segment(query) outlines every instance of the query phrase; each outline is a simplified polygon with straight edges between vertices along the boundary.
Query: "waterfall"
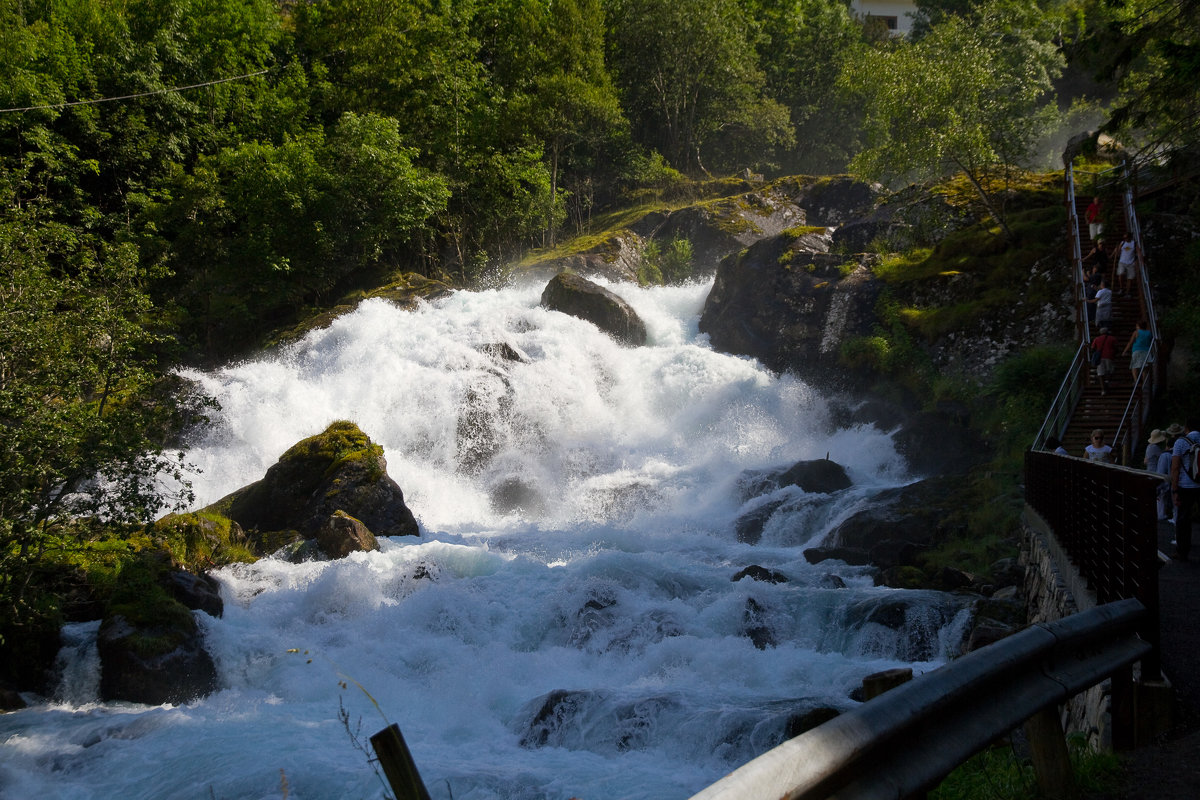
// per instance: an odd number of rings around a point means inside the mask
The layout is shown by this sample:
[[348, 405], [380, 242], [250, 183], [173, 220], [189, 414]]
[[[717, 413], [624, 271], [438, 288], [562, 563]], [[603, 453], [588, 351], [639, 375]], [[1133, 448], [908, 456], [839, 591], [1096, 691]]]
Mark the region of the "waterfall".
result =
[[[0, 718], [0, 796], [95, 798], [329, 798], [382, 796], [383, 788], [355, 741], [398, 722], [433, 798], [685, 798], [786, 737], [795, 720], [816, 707], [848, 708], [862, 676], [898, 665], [930, 670], [955, 653], [968, 612], [954, 596], [876, 588], [870, 570], [830, 561], [811, 566], [802, 554], [877, 492], [909, 480], [888, 434], [868, 425], [835, 429], [826, 399], [808, 383], [711, 350], [696, 324], [709, 284], [647, 289], [611, 285], [644, 318], [650, 339], [646, 347], [624, 347], [581, 320], [539, 308], [540, 285], [457, 293], [407, 311], [373, 300], [277, 353], [207, 372], [186, 372], [221, 403], [211, 428], [188, 449], [199, 507], [259, 478], [289, 446], [340, 419], [352, 420], [379, 444], [420, 525], [421, 536], [381, 539], [381, 551], [297, 564], [271, 558], [217, 570], [226, 609], [220, 620], [196, 612], [218, 670], [222, 690], [182, 707], [97, 703], [86, 665], [96, 627], [71, 629], [60, 695]], [[792, 485], [762, 497], [742, 497], [740, 475], [826, 456], [846, 467], [855, 486], [832, 495], [807, 494]], [[738, 541], [734, 520], [767, 502], [777, 507], [756, 545]], [[779, 583], [732, 578], [751, 563], [787, 576]]]

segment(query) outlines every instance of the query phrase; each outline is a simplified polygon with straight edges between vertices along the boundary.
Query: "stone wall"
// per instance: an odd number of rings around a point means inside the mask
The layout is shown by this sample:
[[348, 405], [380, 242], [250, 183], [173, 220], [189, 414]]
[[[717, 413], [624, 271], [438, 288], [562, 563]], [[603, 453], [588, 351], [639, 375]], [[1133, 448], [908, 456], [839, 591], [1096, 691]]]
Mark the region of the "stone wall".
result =
[[[1046, 524], [1033, 510], [1027, 507], [1022, 517], [1021, 546], [1020, 560], [1025, 569], [1025, 591], [1027, 619], [1030, 624], [1050, 622], [1093, 608], [1097, 605], [1095, 598], [1087, 588], [1086, 583], [1062, 550]], [[1062, 709], [1062, 724], [1067, 734], [1083, 733], [1092, 748], [1112, 752], [1110, 701], [1110, 681], [1105, 681], [1073, 697]]]

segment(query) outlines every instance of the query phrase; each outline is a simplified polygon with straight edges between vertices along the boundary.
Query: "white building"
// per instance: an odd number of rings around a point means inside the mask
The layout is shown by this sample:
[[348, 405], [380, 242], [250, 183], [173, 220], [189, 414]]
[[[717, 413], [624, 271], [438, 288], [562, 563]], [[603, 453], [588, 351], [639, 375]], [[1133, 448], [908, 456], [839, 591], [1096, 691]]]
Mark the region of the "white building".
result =
[[907, 35], [913, 25], [911, 15], [916, 13], [916, 4], [910, 0], [852, 0], [851, 9], [857, 15], [864, 18], [875, 18], [883, 20], [893, 35]]

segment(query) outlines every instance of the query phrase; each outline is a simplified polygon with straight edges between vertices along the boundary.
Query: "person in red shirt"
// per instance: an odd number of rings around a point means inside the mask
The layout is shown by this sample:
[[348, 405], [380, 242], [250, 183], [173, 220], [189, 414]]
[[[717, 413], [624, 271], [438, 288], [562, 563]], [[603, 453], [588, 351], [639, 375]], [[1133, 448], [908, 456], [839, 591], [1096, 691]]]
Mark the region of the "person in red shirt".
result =
[[1089, 236], [1091, 240], [1095, 240], [1102, 234], [1103, 226], [1101, 219], [1101, 205], [1099, 197], [1093, 197], [1091, 204], [1085, 209], [1085, 218], [1089, 225]]
[[1100, 382], [1102, 395], [1107, 394], [1107, 377], [1112, 374], [1114, 369], [1113, 362], [1116, 353], [1117, 341], [1115, 336], [1111, 335], [1108, 327], [1101, 327], [1100, 334], [1093, 339], [1090, 345], [1091, 349], [1096, 353], [1099, 361], [1092, 360], [1096, 365], [1096, 373]]

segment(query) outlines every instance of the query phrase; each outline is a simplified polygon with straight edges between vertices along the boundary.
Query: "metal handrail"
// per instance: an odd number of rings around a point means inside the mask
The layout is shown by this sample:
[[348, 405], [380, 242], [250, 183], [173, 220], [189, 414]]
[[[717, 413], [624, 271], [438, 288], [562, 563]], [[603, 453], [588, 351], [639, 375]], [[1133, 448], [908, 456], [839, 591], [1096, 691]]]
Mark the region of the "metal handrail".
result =
[[1072, 415], [1082, 393], [1084, 379], [1087, 374], [1089, 346], [1086, 341], [1080, 344], [1046, 416], [1041, 427], [1035, 437], [1031, 449], [1038, 450], [1043, 449], [1046, 438], [1053, 436], [1061, 438]]
[[1136, 636], [1147, 615], [1141, 602], [1127, 598], [1051, 623], [1034, 625], [902, 685], [772, 749], [693, 796], [690, 800], [734, 800], [787, 798], [791, 800], [904, 798], [932, 788], [963, 761], [1040, 711], [1051, 708], [1150, 654], [1152, 645]]

